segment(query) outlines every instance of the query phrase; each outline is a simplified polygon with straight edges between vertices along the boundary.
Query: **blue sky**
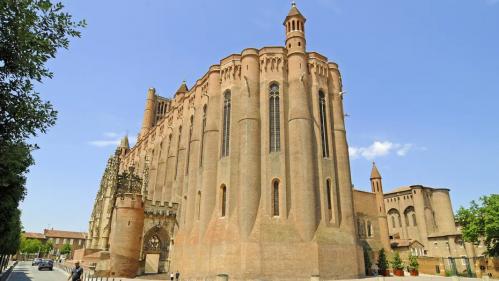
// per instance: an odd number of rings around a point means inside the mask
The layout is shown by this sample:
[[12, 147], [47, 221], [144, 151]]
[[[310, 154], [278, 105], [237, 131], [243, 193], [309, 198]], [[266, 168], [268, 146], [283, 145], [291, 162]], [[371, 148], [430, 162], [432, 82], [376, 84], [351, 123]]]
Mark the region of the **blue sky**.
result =
[[[454, 209], [484, 194], [498, 193], [499, 153], [499, 0], [423, 0], [417, 1], [373, 0], [297, 0], [297, 6], [307, 18], [307, 48], [321, 53], [340, 65], [344, 84], [348, 139], [350, 147], [353, 184], [360, 189], [368, 189], [371, 162], [375, 160], [383, 177], [385, 191], [403, 185], [417, 184], [450, 188]], [[67, 10], [79, 19], [87, 19], [88, 25], [81, 38], [73, 40], [69, 50], [63, 50], [48, 64], [56, 76], [37, 87], [44, 99], [51, 101], [59, 112], [58, 122], [48, 133], [34, 139], [42, 148], [34, 153], [36, 162], [28, 176], [28, 195], [21, 205], [24, 228], [29, 231], [41, 231], [47, 227], [85, 232], [100, 179], [108, 157], [114, 150], [114, 143], [127, 132], [133, 138], [139, 130], [147, 88], [155, 87], [160, 95], [170, 97], [184, 79], [190, 85], [224, 57], [248, 47], [284, 45], [284, 29], [282, 22], [290, 7], [290, 1], [235, 1], [231, 0], [201, 1], [146, 0], [142, 1], [88, 1], [64, 1]]]

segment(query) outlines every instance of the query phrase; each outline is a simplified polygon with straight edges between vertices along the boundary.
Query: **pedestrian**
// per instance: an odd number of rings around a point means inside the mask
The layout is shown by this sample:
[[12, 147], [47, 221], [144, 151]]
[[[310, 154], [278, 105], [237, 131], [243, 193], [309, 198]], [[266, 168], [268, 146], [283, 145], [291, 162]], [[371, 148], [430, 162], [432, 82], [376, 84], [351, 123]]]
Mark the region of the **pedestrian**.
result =
[[174, 273], [172, 272], [171, 271], [170, 276], [171, 281], [175, 280], [174, 279]]
[[175, 272], [176, 281], [180, 280], [179, 279], [180, 273], [179, 274], [178, 269], [176, 273]]
[[80, 266], [80, 265], [79, 261], [76, 261], [75, 264], [75, 268], [72, 270], [70, 275], [67, 280], [76, 281], [81, 281], [81, 277], [83, 274], [83, 270]]

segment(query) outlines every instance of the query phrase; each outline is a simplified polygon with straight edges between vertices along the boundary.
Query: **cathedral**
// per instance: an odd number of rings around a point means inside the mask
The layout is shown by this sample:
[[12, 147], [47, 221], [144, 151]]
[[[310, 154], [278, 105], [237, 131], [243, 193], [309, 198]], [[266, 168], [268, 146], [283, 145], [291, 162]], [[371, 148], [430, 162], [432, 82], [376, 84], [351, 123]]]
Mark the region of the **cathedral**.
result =
[[[416, 187], [386, 196], [383, 192], [380, 175], [374, 165], [371, 177], [372, 192], [355, 191], [352, 186], [343, 108], [342, 80], [338, 65], [319, 53], [307, 50], [306, 20], [294, 3], [283, 23], [285, 39], [284, 46], [274, 47], [248, 48], [224, 58], [213, 66], [189, 88], [184, 81], [171, 98], [161, 97], [154, 88], [148, 89], [141, 130], [136, 144], [131, 148], [125, 136], [107, 163], [89, 223], [88, 240], [82, 258], [98, 275], [132, 277], [145, 273], [180, 272], [182, 277], [189, 280], [317, 280], [354, 278], [365, 275], [363, 248], [368, 245], [372, 253], [382, 248], [391, 251], [391, 242], [397, 239], [408, 239], [414, 229], [404, 223], [420, 210], [410, 209], [406, 217], [400, 201], [392, 201], [399, 194], [405, 194], [422, 206], [424, 215], [415, 218], [422, 222], [437, 215], [432, 228], [420, 233], [426, 237], [439, 226], [439, 219], [449, 221], [453, 209], [440, 216], [440, 211], [425, 211], [428, 189]], [[438, 197], [447, 204], [448, 190], [432, 190], [433, 198]], [[449, 223], [443, 228], [446, 235], [455, 230]], [[444, 209], [451, 206], [435, 204], [434, 209]], [[428, 239], [417, 236], [422, 243], [428, 243]]]

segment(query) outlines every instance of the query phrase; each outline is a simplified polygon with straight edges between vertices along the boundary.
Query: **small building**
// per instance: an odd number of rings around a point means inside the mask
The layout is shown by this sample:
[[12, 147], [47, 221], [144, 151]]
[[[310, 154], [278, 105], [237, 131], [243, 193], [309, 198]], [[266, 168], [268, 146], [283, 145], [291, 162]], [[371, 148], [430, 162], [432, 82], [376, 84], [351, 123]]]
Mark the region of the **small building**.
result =
[[85, 242], [87, 234], [86, 232], [78, 232], [68, 231], [49, 229], [44, 229], [44, 235], [47, 241], [52, 242], [54, 248], [52, 254], [59, 255], [60, 251], [64, 244], [70, 244], [72, 251], [72, 253], [77, 249], [83, 248], [85, 246]]
[[394, 251], [399, 252], [400, 255], [402, 259], [407, 260], [408, 260], [409, 255], [418, 256], [423, 256], [424, 254], [424, 245], [418, 241], [413, 239], [395, 239], [391, 240], [391, 246]]

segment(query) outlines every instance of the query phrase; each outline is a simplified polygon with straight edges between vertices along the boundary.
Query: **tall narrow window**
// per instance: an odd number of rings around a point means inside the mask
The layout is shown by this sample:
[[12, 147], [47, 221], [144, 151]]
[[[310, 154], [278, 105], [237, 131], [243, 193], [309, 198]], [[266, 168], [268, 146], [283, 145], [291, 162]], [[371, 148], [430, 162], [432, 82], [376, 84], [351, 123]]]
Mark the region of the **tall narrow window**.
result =
[[394, 215], [393, 214], [391, 218], [392, 220], [392, 228], [396, 228], [395, 219]]
[[325, 158], [329, 157], [328, 135], [327, 130], [326, 106], [326, 103], [324, 93], [321, 91], [319, 91], [319, 100], [320, 118], [321, 124], [320, 122], [321, 129], [322, 151], [323, 157]]
[[188, 175], [189, 171], [189, 167], [191, 151], [191, 143], [193, 128], [193, 122], [194, 118], [191, 114], [190, 121], [189, 132], [188, 141], [188, 145], [186, 169], [185, 174]]
[[332, 208], [331, 192], [331, 188], [330, 179], [327, 179], [326, 182], [327, 202], [327, 206], [330, 211]]
[[279, 86], [276, 82], [270, 85], [269, 94], [269, 111], [270, 145], [270, 152], [275, 152], [280, 151], [280, 116], [279, 93]]
[[372, 225], [370, 221], [368, 221], [367, 224], [367, 235], [368, 237], [372, 237], [373, 236]]
[[412, 215], [413, 222], [413, 226], [417, 226], [416, 216], [414, 212]]
[[197, 196], [197, 220], [201, 219], [200, 218], [201, 200], [201, 191], [198, 191]]
[[278, 180], [274, 180], [273, 185], [273, 216], [279, 216], [279, 182]]
[[225, 157], [229, 155], [229, 150], [230, 128], [230, 123], [231, 101], [231, 94], [229, 90], [224, 93], [224, 97], [223, 128], [222, 150], [222, 157]]
[[200, 160], [200, 166], [201, 168], [203, 163], [204, 145], [204, 137], [206, 125], [207, 106], [208, 105], [204, 105], [203, 110], [201, 134], [201, 142], [200, 155], [201, 153]]
[[226, 186], [224, 185], [222, 185], [221, 190], [221, 216], [224, 217], [225, 217], [226, 213], [227, 193]]
[[182, 131], [182, 127], [180, 127], [179, 130], [177, 145], [176, 163], [175, 166], [175, 174], [174, 179], [178, 178], [177, 177], [178, 171], [178, 163], [180, 147], [181, 137]]

